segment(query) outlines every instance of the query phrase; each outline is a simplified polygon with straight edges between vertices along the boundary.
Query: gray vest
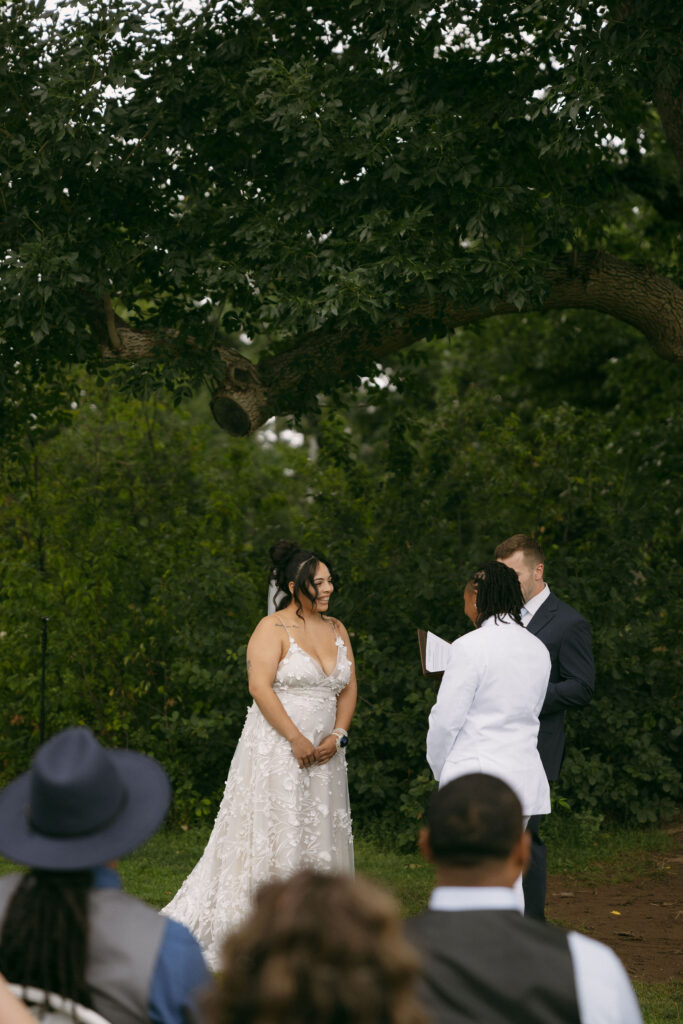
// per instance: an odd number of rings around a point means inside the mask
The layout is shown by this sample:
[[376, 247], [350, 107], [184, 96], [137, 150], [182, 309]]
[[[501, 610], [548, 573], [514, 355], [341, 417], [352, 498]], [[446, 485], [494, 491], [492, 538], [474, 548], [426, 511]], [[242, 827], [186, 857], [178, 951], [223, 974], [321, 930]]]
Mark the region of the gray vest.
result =
[[521, 915], [515, 910], [428, 911], [405, 922], [408, 938], [421, 954], [422, 972], [420, 997], [434, 1024], [580, 1024], [571, 957], [565, 932]]
[[[88, 906], [88, 960], [86, 970], [86, 980], [93, 996], [93, 1008], [113, 1024], [149, 1024], [148, 1006], [152, 979], [166, 926], [168, 921], [145, 904], [117, 889], [90, 889]], [[14, 874], [0, 877], [0, 922], [4, 921], [7, 906], [22, 876]], [[10, 977], [8, 981], [21, 981]]]

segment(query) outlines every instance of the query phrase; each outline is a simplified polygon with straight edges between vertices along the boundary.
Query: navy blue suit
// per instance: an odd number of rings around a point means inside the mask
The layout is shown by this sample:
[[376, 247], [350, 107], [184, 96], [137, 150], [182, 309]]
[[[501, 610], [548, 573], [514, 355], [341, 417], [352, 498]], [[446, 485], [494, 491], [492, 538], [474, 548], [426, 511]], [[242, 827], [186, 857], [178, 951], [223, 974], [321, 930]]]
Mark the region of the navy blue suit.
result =
[[[543, 642], [550, 652], [551, 670], [548, 689], [540, 717], [538, 748], [549, 781], [558, 779], [565, 749], [564, 710], [585, 706], [593, 698], [595, 677], [589, 624], [578, 612], [551, 593], [532, 617], [526, 628]], [[544, 844], [537, 833], [541, 818], [537, 816], [528, 821], [533, 840], [531, 864], [524, 880], [526, 915], [544, 919], [546, 875], [546, 857]]]

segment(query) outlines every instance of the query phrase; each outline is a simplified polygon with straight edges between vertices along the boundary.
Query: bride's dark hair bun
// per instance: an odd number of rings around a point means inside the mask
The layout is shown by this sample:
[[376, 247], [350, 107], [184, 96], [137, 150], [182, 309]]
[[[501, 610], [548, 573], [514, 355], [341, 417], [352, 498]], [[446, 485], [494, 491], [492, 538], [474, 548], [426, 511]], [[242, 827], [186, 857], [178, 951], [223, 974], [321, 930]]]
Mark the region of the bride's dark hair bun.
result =
[[293, 542], [284, 540], [280, 540], [270, 548], [269, 552], [271, 569], [271, 576], [277, 579], [279, 572], [285, 571], [289, 562], [297, 552], [301, 550], [299, 546]]

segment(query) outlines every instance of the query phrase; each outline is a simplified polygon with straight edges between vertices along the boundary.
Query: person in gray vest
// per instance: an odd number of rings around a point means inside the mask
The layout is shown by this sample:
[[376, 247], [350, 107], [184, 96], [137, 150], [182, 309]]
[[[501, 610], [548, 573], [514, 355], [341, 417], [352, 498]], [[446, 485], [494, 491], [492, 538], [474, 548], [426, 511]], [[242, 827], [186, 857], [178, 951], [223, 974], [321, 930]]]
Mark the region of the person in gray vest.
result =
[[185, 927], [160, 915], [149, 906], [123, 892], [114, 862], [140, 845], [161, 825], [170, 803], [171, 787], [165, 772], [155, 760], [134, 751], [104, 749], [88, 728], [76, 727], [57, 733], [38, 749], [30, 769], [0, 792], [0, 854], [31, 869], [26, 875], [12, 874], [0, 878], [0, 971], [9, 981], [57, 992], [97, 1011], [114, 1024], [182, 1024], [196, 1017], [196, 996], [213, 982], [197, 942]]
[[579, 933], [565, 931], [521, 914], [513, 892], [514, 883], [529, 861], [530, 835], [523, 830], [521, 806], [515, 794], [502, 780], [482, 773], [457, 777], [432, 796], [427, 815], [427, 827], [420, 832], [420, 850], [436, 867], [436, 886], [431, 895], [428, 910], [406, 922], [407, 935], [420, 953], [422, 962], [422, 1001], [435, 1024], [643, 1024], [638, 1003], [623, 965], [610, 948]]

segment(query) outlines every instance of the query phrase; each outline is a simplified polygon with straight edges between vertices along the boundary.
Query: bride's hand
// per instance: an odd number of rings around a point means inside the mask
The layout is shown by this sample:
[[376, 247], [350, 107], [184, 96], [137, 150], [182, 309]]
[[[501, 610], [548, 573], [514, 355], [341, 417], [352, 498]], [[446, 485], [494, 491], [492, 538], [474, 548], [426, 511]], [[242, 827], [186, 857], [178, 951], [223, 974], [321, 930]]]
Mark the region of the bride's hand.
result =
[[337, 738], [333, 733], [324, 738], [315, 749], [316, 763], [323, 764], [329, 761], [337, 752]]
[[300, 768], [306, 768], [310, 767], [316, 763], [316, 750], [311, 742], [303, 734], [299, 733], [290, 741], [290, 745], [293, 755], [297, 760]]

